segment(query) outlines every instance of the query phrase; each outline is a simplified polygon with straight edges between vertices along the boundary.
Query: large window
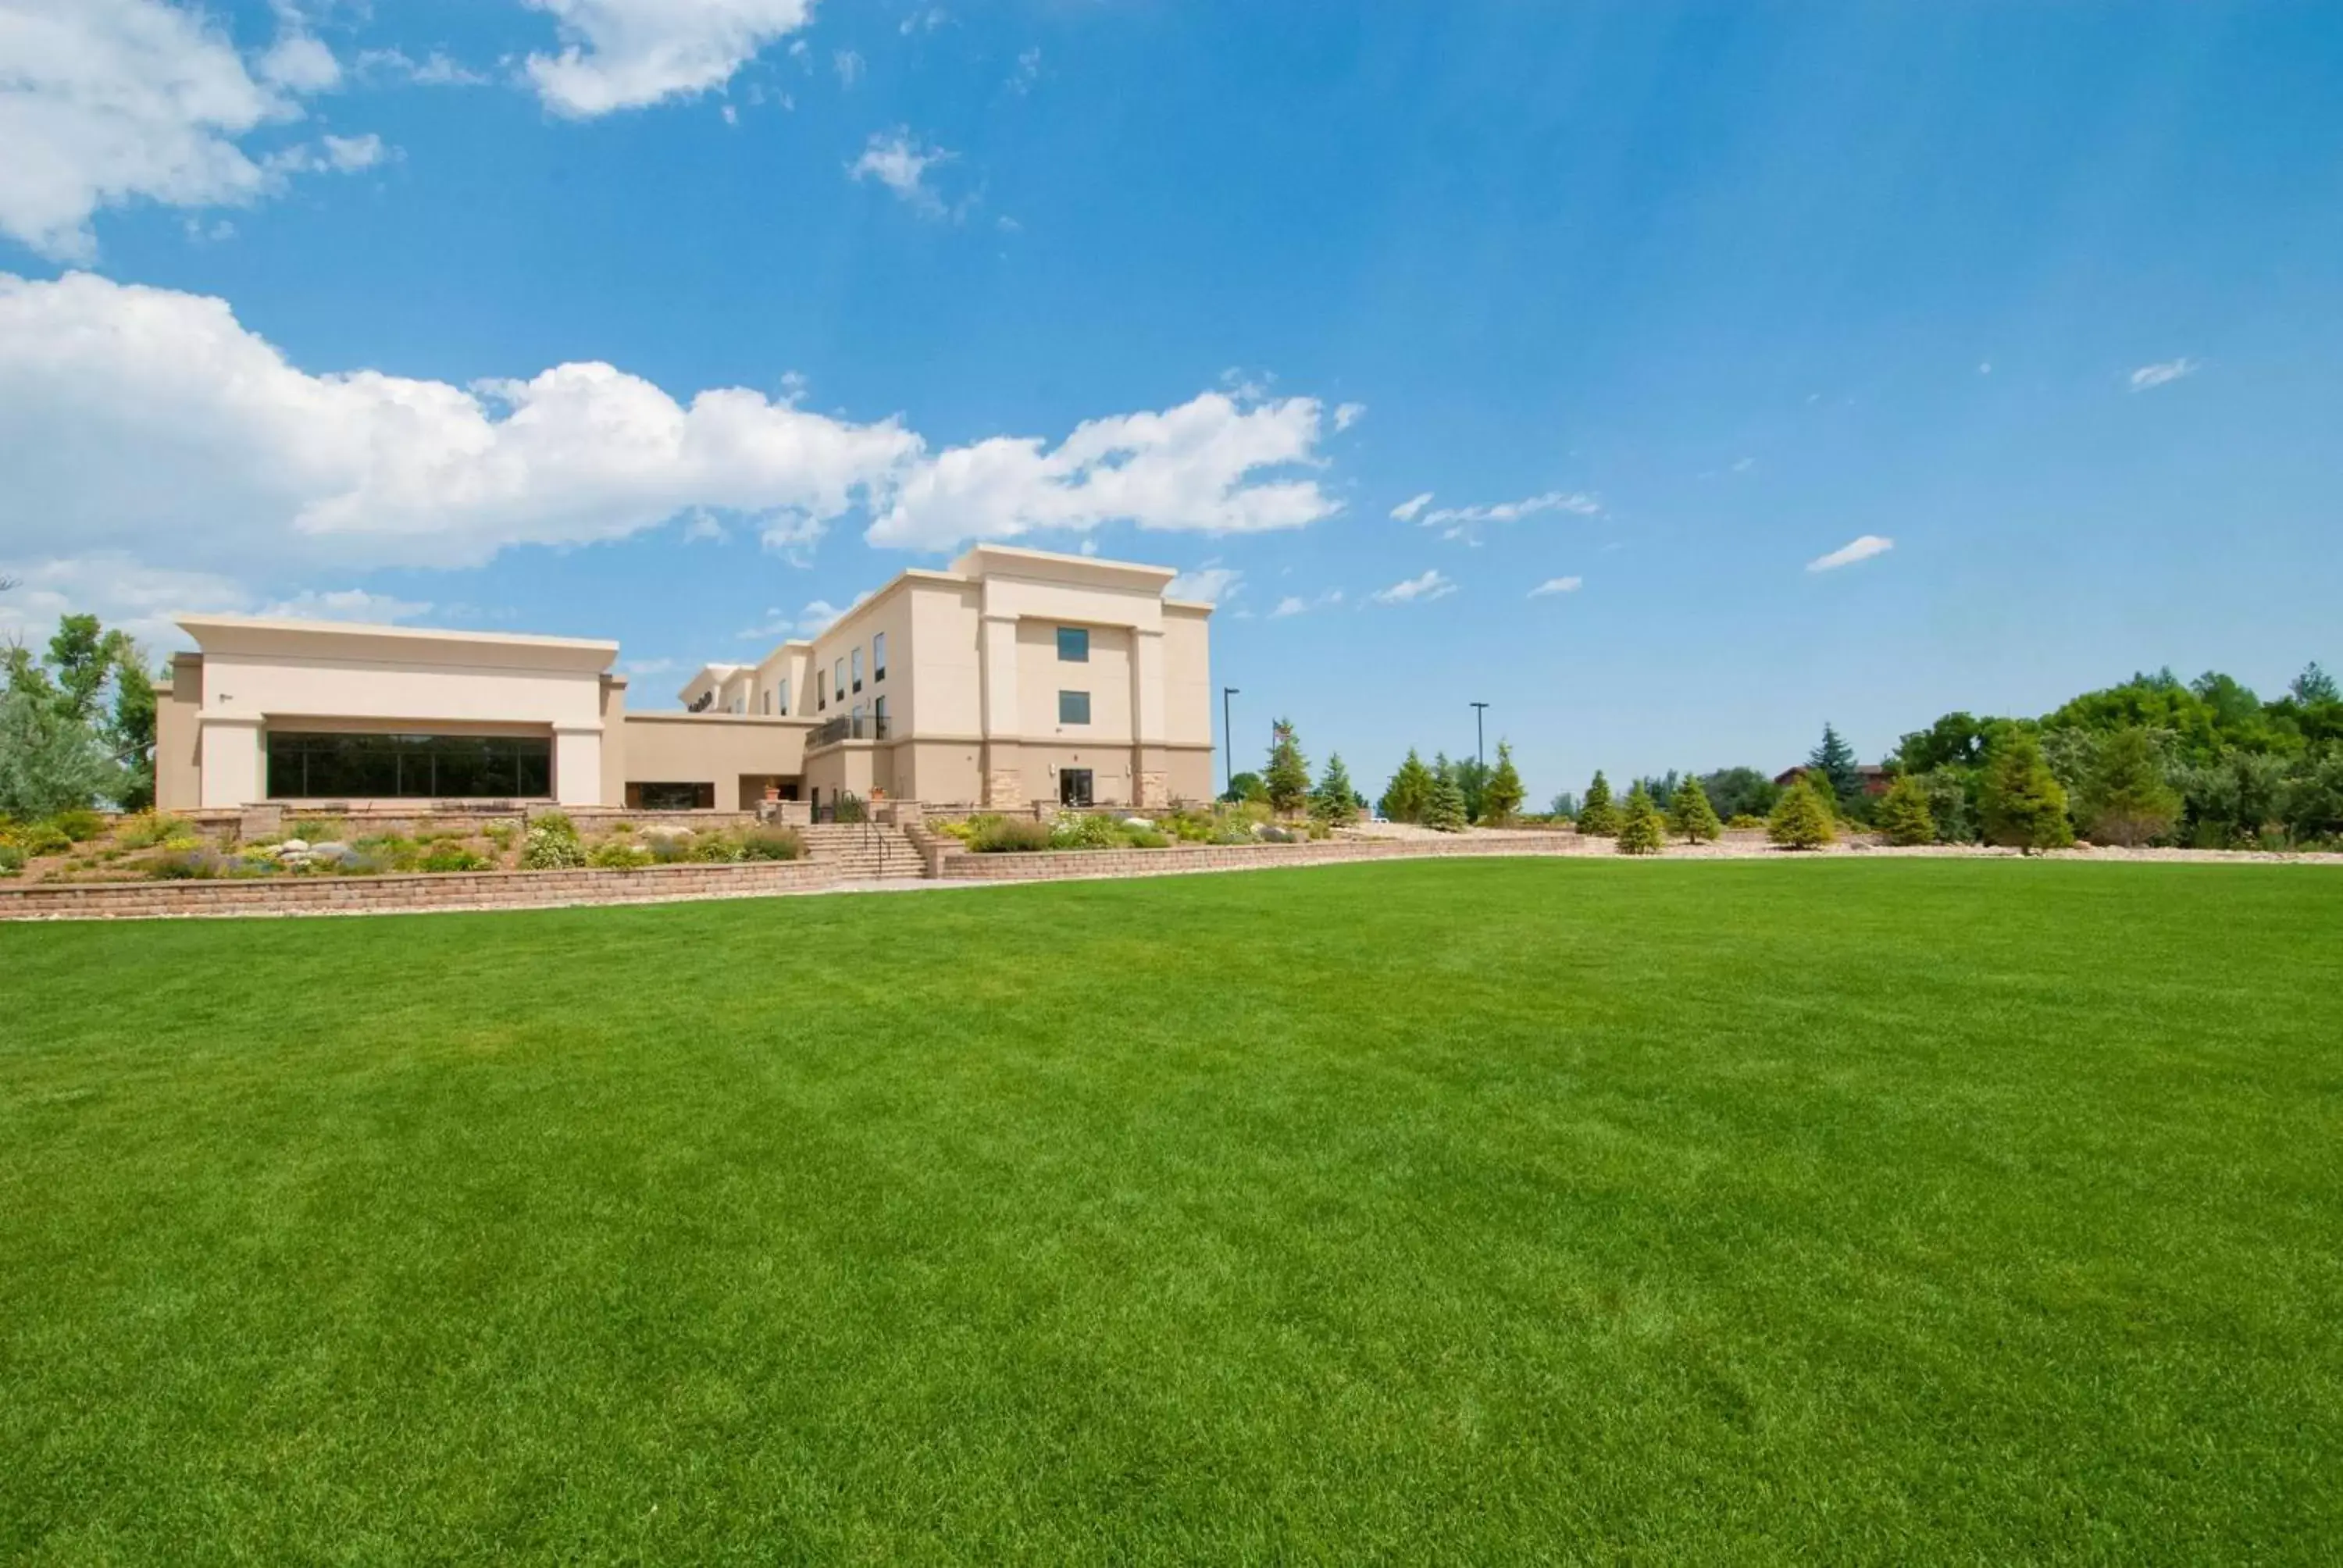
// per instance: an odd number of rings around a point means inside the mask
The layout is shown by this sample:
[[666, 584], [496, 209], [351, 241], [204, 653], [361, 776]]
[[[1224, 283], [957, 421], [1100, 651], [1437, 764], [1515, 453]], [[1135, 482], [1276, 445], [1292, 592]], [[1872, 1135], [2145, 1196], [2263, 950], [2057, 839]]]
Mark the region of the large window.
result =
[[628, 781], [624, 788], [624, 804], [628, 809], [641, 810], [704, 810], [715, 809], [715, 788], [712, 782], [669, 781]]
[[777, 685], [775, 696], [775, 712], [780, 716], [788, 716], [789, 709], [789, 682], [784, 678]]
[[524, 737], [271, 731], [266, 738], [268, 798], [297, 799], [532, 799], [552, 795], [551, 738]]
[[1059, 694], [1059, 722], [1062, 725], [1088, 725], [1091, 721], [1091, 695], [1088, 691], [1061, 690]]
[[887, 638], [884, 632], [874, 634], [872, 644], [872, 678], [874, 684], [885, 679], [887, 672]]
[[861, 691], [863, 685], [863, 656], [861, 648], [858, 646], [850, 651], [852, 690], [857, 693]]
[[849, 694], [847, 680], [847, 666], [844, 658], [835, 659], [831, 683], [831, 691], [833, 698], [843, 702]]
[[826, 709], [829, 699], [828, 677], [826, 672], [817, 670], [817, 710]]
[[1086, 628], [1061, 626], [1056, 630], [1059, 660], [1066, 662], [1088, 662], [1090, 650], [1090, 632]]

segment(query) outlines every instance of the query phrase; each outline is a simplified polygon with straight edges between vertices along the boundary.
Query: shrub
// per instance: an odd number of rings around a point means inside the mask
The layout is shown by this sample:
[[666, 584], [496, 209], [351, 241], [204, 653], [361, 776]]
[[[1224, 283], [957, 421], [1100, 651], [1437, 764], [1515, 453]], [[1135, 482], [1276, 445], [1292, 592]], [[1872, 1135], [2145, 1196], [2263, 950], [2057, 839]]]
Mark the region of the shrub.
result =
[[867, 807], [862, 798], [850, 791], [840, 791], [835, 801], [833, 820], [840, 824], [860, 824], [868, 819]]
[[1902, 846], [1932, 845], [1936, 839], [1936, 825], [1930, 809], [1927, 790], [1917, 777], [1907, 774], [1897, 776], [1879, 805], [1878, 824], [1888, 844]]
[[206, 847], [189, 849], [166, 850], [150, 864], [149, 873], [154, 879], [166, 880], [210, 879], [220, 876], [224, 868], [221, 858]]
[[599, 843], [587, 856], [586, 864], [598, 869], [633, 869], [649, 864], [652, 859], [651, 851], [640, 846], [613, 839]]
[[516, 835], [513, 826], [509, 823], [497, 822], [488, 825], [483, 830], [483, 836], [499, 855], [509, 852], [513, 846]]
[[133, 849], [150, 848], [175, 839], [193, 835], [193, 829], [182, 819], [174, 816], [149, 812], [138, 815], [126, 820], [117, 831], [116, 840], [123, 848]]
[[1576, 818], [1577, 831], [1584, 836], [1612, 836], [1619, 830], [1620, 818], [1610, 787], [1603, 771], [1598, 769], [1593, 779]]
[[1622, 814], [1616, 837], [1616, 849], [1619, 853], [1634, 855], [1657, 854], [1662, 850], [1665, 831], [1664, 820], [1648, 791], [1639, 781], [1630, 791]]
[[26, 859], [24, 851], [14, 843], [0, 842], [0, 876], [14, 876], [20, 873]]
[[1767, 826], [1764, 819], [1746, 813], [1737, 813], [1730, 818], [1724, 825], [1727, 829], [1742, 831], [1762, 829]]
[[1062, 849], [1092, 849], [1118, 848], [1123, 842], [1121, 825], [1103, 816], [1067, 813], [1056, 818], [1049, 829], [1050, 848]]
[[801, 859], [803, 852], [803, 842], [799, 835], [789, 829], [777, 827], [757, 827], [743, 832], [740, 843], [740, 859], [751, 861], [790, 861]]
[[430, 872], [459, 872], [489, 869], [490, 861], [458, 842], [441, 842], [432, 846], [421, 859], [421, 869]]
[[67, 853], [73, 847], [73, 839], [52, 821], [43, 821], [31, 824], [18, 830], [15, 837], [16, 845], [28, 859]]
[[1168, 836], [1153, 827], [1139, 828], [1126, 826], [1125, 839], [1131, 848], [1149, 849], [1168, 848], [1172, 841]]
[[974, 852], [987, 853], [1039, 851], [1052, 848], [1051, 826], [1031, 819], [997, 816], [985, 816], [973, 819], [969, 843]]
[[1831, 811], [1808, 777], [1802, 773], [1776, 801], [1767, 825], [1768, 838], [1777, 846], [1793, 849], [1818, 849], [1835, 840]]
[[75, 809], [57, 812], [49, 819], [50, 823], [75, 844], [102, 837], [106, 830], [106, 820], [96, 812], [84, 809]]
[[519, 859], [523, 869], [536, 870], [577, 869], [586, 863], [586, 856], [574, 828], [566, 815], [555, 812], [531, 822]]
[[1689, 842], [1713, 841], [1721, 836], [1722, 827], [1703, 787], [1697, 779], [1686, 778], [1674, 791], [1668, 814], [1669, 830]]
[[695, 863], [731, 863], [741, 859], [739, 843], [729, 836], [719, 832], [711, 832], [697, 836], [689, 845], [685, 858]]
[[297, 819], [287, 825], [287, 836], [313, 843], [323, 841], [342, 841], [350, 838], [350, 824], [346, 819], [327, 817]]

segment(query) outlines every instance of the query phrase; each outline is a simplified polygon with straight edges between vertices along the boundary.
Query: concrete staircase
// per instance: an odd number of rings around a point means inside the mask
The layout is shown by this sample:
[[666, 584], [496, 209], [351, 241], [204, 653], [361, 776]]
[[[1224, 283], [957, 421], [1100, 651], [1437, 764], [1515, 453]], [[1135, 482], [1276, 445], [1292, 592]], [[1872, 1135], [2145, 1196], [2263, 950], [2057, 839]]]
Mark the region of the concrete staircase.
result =
[[821, 824], [796, 829], [805, 841], [809, 859], [836, 867], [841, 878], [856, 880], [920, 879], [924, 874], [922, 857], [900, 828], [890, 824]]

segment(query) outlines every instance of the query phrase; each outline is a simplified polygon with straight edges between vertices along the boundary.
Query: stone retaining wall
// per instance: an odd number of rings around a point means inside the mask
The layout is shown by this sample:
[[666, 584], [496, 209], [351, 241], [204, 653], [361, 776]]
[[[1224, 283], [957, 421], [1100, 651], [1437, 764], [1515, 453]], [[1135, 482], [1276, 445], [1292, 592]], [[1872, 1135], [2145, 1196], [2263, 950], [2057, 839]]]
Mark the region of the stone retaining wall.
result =
[[818, 890], [834, 882], [837, 869], [823, 861], [684, 864], [623, 869], [395, 874], [364, 877], [289, 877], [109, 883], [40, 883], [0, 890], [0, 920], [254, 916], [557, 907], [740, 898]]
[[1614, 850], [1610, 839], [1583, 839], [1574, 833], [1521, 832], [1400, 840], [1330, 839], [1295, 844], [1265, 843], [1231, 846], [1176, 845], [1166, 849], [950, 854], [941, 859], [937, 873], [944, 879], [996, 881], [1130, 877], [1296, 865], [1456, 857], [1579, 855]]

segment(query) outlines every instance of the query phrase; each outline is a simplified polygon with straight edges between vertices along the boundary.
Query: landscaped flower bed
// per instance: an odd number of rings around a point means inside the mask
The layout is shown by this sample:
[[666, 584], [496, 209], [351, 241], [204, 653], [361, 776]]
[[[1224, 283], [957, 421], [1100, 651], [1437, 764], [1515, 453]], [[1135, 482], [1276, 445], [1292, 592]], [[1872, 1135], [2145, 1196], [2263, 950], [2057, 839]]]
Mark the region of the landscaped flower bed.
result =
[[0, 876], [31, 883], [101, 883], [374, 876], [394, 873], [449, 874], [504, 870], [552, 870], [796, 860], [805, 853], [802, 840], [790, 829], [760, 827], [695, 829], [663, 825], [639, 830], [624, 820], [586, 836], [561, 812], [547, 812], [529, 821], [465, 821], [461, 827], [431, 828], [427, 818], [409, 832], [367, 831], [345, 818], [296, 817], [281, 833], [245, 839], [166, 814], [146, 813], [109, 820], [91, 812], [70, 812], [36, 823], [0, 822]]
[[929, 825], [979, 854], [1078, 850], [1161, 849], [1178, 844], [1237, 845], [1268, 842], [1296, 842], [1325, 837], [1328, 830], [1319, 823], [1278, 824], [1264, 807], [1252, 804], [1221, 805], [1209, 809], [1184, 806], [1154, 819], [1066, 812], [1051, 820], [987, 813], [955, 821], [934, 821]]

